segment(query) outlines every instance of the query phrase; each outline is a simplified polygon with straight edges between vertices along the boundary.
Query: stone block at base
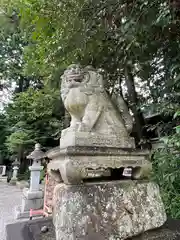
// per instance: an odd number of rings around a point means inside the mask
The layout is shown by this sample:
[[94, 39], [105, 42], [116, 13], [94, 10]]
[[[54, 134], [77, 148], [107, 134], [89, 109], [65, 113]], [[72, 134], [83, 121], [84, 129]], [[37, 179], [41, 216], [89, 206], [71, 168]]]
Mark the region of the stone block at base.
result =
[[110, 240], [125, 239], [139, 234], [151, 229], [157, 228], [163, 225], [166, 220], [166, 216], [163, 204], [160, 195], [158, 186], [154, 183], [147, 182], [125, 181], [112, 181], [114, 182], [92, 183], [87, 183], [83, 185], [70, 185], [60, 184], [55, 187], [54, 194], [54, 220], [56, 235], [56, 240], [87, 240], [91, 239], [96, 240]]
[[26, 188], [23, 190], [23, 194], [21, 206], [16, 207], [15, 212], [15, 217], [16, 219], [25, 218], [29, 218], [29, 215], [30, 209], [37, 210], [42, 209], [43, 207], [44, 200], [43, 199], [43, 191], [31, 192], [27, 189]]
[[[21, 207], [22, 206], [16, 206], [15, 209], [15, 219], [29, 219], [30, 217], [30, 211], [29, 210], [27, 211], [22, 212]], [[33, 218], [39, 217], [43, 217], [43, 214], [33, 214]]]
[[[6, 240], [56, 240], [55, 235], [54, 227], [52, 221], [53, 220], [50, 217], [46, 218], [39, 218], [34, 220], [28, 221], [20, 221], [10, 224], [6, 226], [7, 238]], [[180, 240], [180, 220], [168, 219], [168, 220], [164, 226], [158, 229], [153, 230], [145, 233], [136, 237], [134, 237], [128, 240]], [[48, 231], [44, 233], [41, 232], [42, 227], [44, 227], [45, 225], [48, 229]], [[94, 240], [94, 238], [89, 238], [87, 237], [84, 239], [89, 240]], [[108, 239], [103, 239], [106, 240], [110, 240]]]
[[15, 219], [27, 219], [25, 218], [29, 219], [30, 215], [30, 211], [26, 211], [22, 212], [21, 210], [21, 206], [16, 206], [15, 209]]
[[29, 188], [24, 188], [23, 190], [23, 194], [25, 197], [26, 198], [30, 200], [33, 199], [42, 199], [44, 195], [44, 192], [40, 190], [38, 191], [33, 191], [33, 192], [28, 189]]
[[9, 183], [11, 184], [9, 185], [16, 185], [17, 179], [11, 179]]
[[22, 203], [22, 209], [23, 213], [25, 211], [29, 211], [31, 209], [37, 210], [38, 209], [42, 209], [43, 207], [43, 198], [37, 199], [28, 199], [24, 197], [23, 196]]

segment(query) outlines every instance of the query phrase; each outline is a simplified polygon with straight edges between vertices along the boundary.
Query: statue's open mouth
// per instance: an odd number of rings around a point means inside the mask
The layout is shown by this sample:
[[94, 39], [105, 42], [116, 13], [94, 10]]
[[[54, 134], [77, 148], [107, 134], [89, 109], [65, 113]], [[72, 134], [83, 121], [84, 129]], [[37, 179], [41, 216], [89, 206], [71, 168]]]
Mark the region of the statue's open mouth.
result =
[[83, 78], [83, 76], [79, 74], [73, 74], [68, 76], [69, 81], [82, 82]]

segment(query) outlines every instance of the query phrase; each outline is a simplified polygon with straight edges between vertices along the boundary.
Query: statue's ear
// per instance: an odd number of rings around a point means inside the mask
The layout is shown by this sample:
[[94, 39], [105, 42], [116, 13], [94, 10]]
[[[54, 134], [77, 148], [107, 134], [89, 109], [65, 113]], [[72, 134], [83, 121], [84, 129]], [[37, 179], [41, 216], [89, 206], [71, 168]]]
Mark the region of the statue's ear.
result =
[[85, 67], [84, 70], [87, 71], [92, 71], [96, 72], [95, 68], [93, 66], [89, 65]]
[[60, 76], [61, 84], [61, 85], [64, 84], [65, 80], [65, 75], [64, 74]]

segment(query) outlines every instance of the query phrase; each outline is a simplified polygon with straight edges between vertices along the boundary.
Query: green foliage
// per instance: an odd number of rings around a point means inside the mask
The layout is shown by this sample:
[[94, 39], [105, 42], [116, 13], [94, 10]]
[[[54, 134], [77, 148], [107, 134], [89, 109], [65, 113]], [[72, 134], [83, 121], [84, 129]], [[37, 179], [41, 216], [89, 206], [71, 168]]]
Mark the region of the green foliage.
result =
[[[180, 218], [180, 163], [180, 154], [179, 156], [180, 148], [180, 130], [179, 132], [180, 127], [178, 124], [175, 129], [175, 133], [168, 137], [164, 138], [163, 138], [166, 148], [156, 151], [153, 157], [153, 166], [154, 172], [153, 177], [155, 181], [159, 184], [162, 194], [163, 199], [166, 207], [167, 213], [171, 216], [175, 218]], [[175, 118], [179, 117], [179, 112], [178, 110], [174, 116]]]
[[22, 174], [18, 174], [18, 179], [19, 181], [24, 180], [26, 181], [30, 179], [30, 171], [28, 170], [26, 171]]
[[62, 126], [61, 119], [63, 115], [63, 109], [59, 97], [59, 93], [55, 90], [45, 89], [39, 90], [30, 88], [26, 91], [16, 95], [13, 102], [6, 107], [6, 119], [9, 125], [11, 133], [6, 140], [6, 144], [10, 152], [19, 152], [19, 150], [23, 145], [26, 150], [33, 147], [31, 146], [36, 142], [40, 142], [44, 147], [48, 142], [50, 146], [53, 145], [54, 138], [58, 138]]
[[[52, 116], [54, 109], [60, 97], [59, 92], [55, 90], [45, 89], [40, 90], [31, 88], [30, 87], [27, 91], [16, 95], [12, 104], [11, 103], [7, 109], [7, 113], [9, 114], [10, 121], [14, 121], [19, 123], [18, 124], [23, 126], [23, 122], [27, 121], [27, 123], [31, 123], [36, 122], [34, 121], [38, 119], [42, 121], [50, 116]], [[20, 121], [21, 124], [19, 124]]]
[[45, 170], [43, 170], [45, 169], [41, 170], [40, 177], [40, 181], [43, 181], [45, 177]]
[[164, 150], [159, 150], [155, 152], [155, 154], [153, 158], [153, 168], [154, 170], [153, 179], [159, 184], [161, 192], [162, 197], [165, 204], [166, 210], [168, 215], [173, 217], [176, 218], [180, 218], [180, 171], [179, 166], [180, 160], [179, 153], [174, 152], [172, 149], [162, 149]]
[[4, 114], [0, 114], [0, 154], [2, 159], [6, 159], [7, 156], [8, 158], [8, 151], [5, 145], [6, 138], [9, 132], [8, 129], [8, 127], [5, 115]]
[[0, 18], [1, 23], [0, 26], [0, 46], [1, 44], [0, 53], [0, 82], [2, 81], [3, 82], [5, 87], [8, 88], [12, 83], [14, 81], [18, 84], [21, 78], [23, 78], [22, 73], [23, 58], [22, 53], [23, 55], [23, 49], [26, 44], [26, 42], [25, 38], [19, 28], [18, 23], [18, 19], [15, 14], [14, 16], [13, 14], [10, 15], [1, 13]]
[[[161, 60], [165, 61], [165, 65], [171, 64], [169, 60], [169, 56], [174, 57], [171, 46], [179, 48], [175, 42], [176, 34], [172, 34], [172, 28], [178, 26], [179, 22], [169, 4], [165, 0], [157, 1], [135, 1], [131, 2], [114, 0], [108, 1], [88, 1], [82, 0], [62, 1], [60, 2], [56, 0], [50, 1], [36, 1], [28, 0], [26, 1], [12, 0], [12, 7], [17, 9], [21, 18], [21, 23], [33, 43], [26, 50], [26, 62], [30, 72], [39, 71], [45, 76], [52, 77], [54, 69], [62, 68], [71, 61], [81, 61], [87, 63], [92, 63], [97, 67], [102, 67], [107, 70], [120, 68], [124, 68], [124, 64], [138, 65], [138, 75], [144, 79], [151, 78], [155, 73], [160, 75], [162, 71], [156, 67], [157, 61]], [[171, 72], [177, 71], [178, 67], [174, 69], [174, 61]], [[163, 60], [163, 55], [162, 50], [167, 58]], [[6, 0], [3, 1], [6, 5]]]
[[[123, 0], [119, 1], [115, 0], [107, 1], [87, 1], [83, 0], [59, 1], [55, 0], [51, 1], [44, 0], [40, 1], [29, 0], [25, 1], [17, 0], [10, 1], [2, 0], [2, 7], [15, 9], [19, 14], [21, 27], [25, 33], [29, 43], [24, 49], [24, 73], [27, 75], [35, 75], [42, 76], [45, 83], [49, 82], [54, 86], [59, 87], [59, 77], [65, 67], [70, 63], [75, 62], [79, 62], [83, 64], [91, 64], [97, 68], [102, 68], [107, 81], [105, 83], [108, 90], [112, 88], [121, 88], [121, 83], [125, 83], [126, 87], [130, 90], [126, 97], [130, 108], [135, 116], [133, 104], [147, 112], [156, 110], [168, 114], [174, 114], [179, 105], [180, 69], [179, 55], [180, 51], [179, 38], [180, 21], [175, 7], [165, 0], [143, 1], [128, 1]], [[142, 86], [137, 96], [132, 92], [134, 81], [139, 83], [135, 86]]]
[[[32, 149], [32, 145], [37, 141], [48, 147], [56, 145], [57, 140], [59, 136], [62, 125], [63, 124], [61, 120], [63, 118], [64, 110], [59, 98], [59, 91], [52, 89], [43, 88], [40, 78], [34, 75], [24, 75], [24, 61], [23, 56], [24, 48], [28, 43], [28, 39], [25, 32], [20, 29], [20, 20], [17, 14], [13, 11], [10, 11], [6, 8], [2, 10], [0, 16], [1, 21], [0, 26], [0, 41], [1, 45], [0, 54], [0, 91], [5, 89], [8, 98], [12, 96], [12, 102], [8, 106], [4, 108], [4, 113], [0, 117], [2, 125], [0, 128], [0, 150], [2, 158], [9, 158], [8, 153], [18, 155], [19, 159], [23, 159], [28, 151]], [[1, 101], [2, 103], [4, 100], [4, 96]], [[28, 88], [31, 84], [32, 88]]]
[[31, 134], [33, 134], [29, 131], [25, 130], [21, 131], [23, 130], [19, 131], [17, 131], [12, 133], [11, 135], [7, 137], [6, 141], [6, 145], [8, 149], [11, 153], [18, 153], [20, 148], [24, 147], [28, 145], [31, 145], [36, 142], [32, 139]]

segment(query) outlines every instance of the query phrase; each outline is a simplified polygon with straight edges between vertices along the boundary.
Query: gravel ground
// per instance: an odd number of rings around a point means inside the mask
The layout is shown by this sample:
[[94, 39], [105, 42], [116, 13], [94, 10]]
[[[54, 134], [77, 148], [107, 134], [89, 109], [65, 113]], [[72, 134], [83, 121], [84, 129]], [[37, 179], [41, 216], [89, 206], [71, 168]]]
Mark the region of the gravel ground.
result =
[[6, 240], [6, 235], [5, 228], [6, 224], [12, 223], [16, 221], [15, 218], [14, 210], [15, 206], [20, 205], [21, 203], [22, 193], [21, 195], [21, 190], [19, 189], [15, 186], [7, 185], [9, 184], [5, 183], [0, 182], [0, 240]]

